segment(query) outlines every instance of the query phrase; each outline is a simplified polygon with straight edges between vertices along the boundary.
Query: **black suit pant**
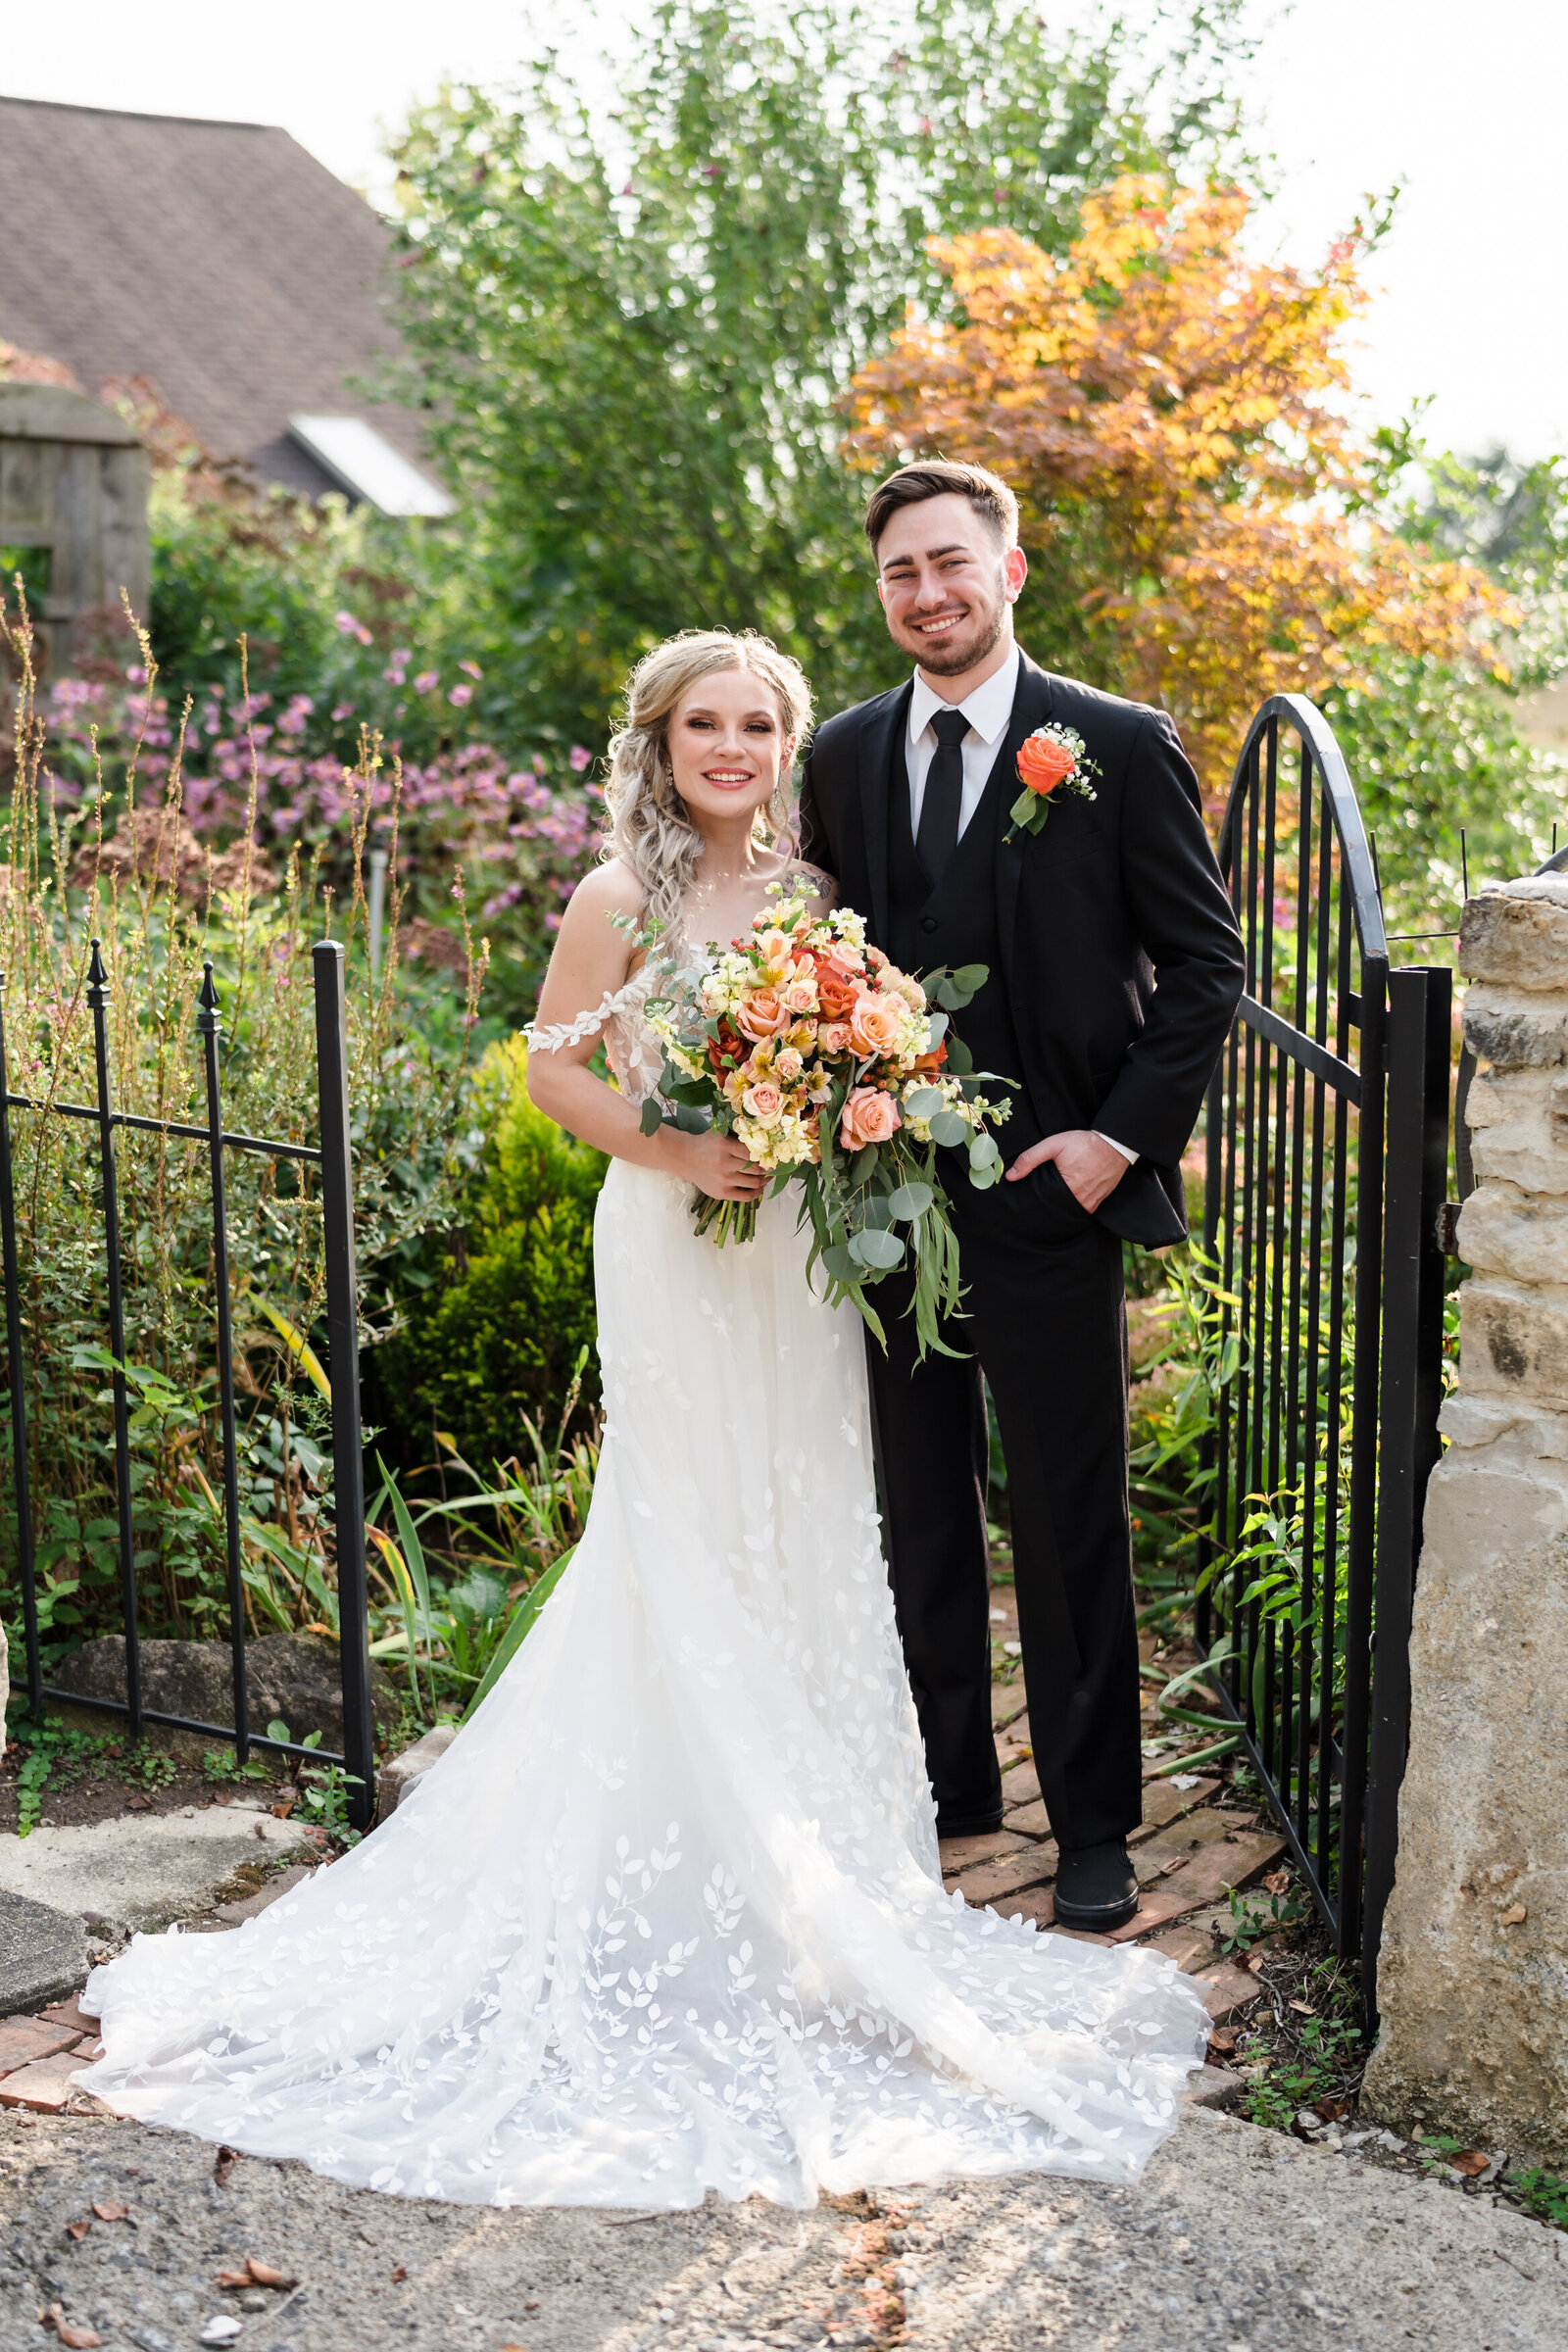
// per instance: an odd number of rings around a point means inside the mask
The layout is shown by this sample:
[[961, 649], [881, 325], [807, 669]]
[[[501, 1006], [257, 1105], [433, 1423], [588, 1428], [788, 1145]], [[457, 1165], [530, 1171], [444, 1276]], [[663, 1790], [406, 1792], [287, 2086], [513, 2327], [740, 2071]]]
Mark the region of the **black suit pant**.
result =
[[1138, 1662], [1127, 1489], [1127, 1348], [1121, 1243], [1082, 1209], [1053, 1163], [977, 1194], [960, 1166], [948, 1181], [966, 1290], [963, 1314], [944, 1329], [949, 1344], [969, 1351], [960, 1361], [934, 1353], [918, 1366], [902, 1278], [888, 1278], [872, 1295], [889, 1339], [887, 1351], [867, 1341], [891, 1584], [943, 1836], [991, 1829], [1003, 1803], [990, 1714], [990, 1585], [986, 1530], [987, 1432], [981, 1372], [995, 1401], [1007, 1469], [1019, 1630], [1034, 1760], [1053, 1830], [1065, 1850], [1127, 1835], [1142, 1819]]

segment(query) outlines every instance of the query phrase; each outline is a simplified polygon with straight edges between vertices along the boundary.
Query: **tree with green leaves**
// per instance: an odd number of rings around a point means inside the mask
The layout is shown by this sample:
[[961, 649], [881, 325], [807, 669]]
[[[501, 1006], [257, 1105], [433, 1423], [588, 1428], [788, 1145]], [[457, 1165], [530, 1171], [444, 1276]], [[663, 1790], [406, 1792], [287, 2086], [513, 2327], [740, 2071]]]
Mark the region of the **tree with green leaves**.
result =
[[1087, 37], [1058, 36], [1018, 0], [907, 0], [896, 46], [886, 12], [825, 0], [664, 0], [625, 64], [609, 122], [552, 62], [526, 71], [514, 101], [457, 91], [416, 116], [397, 150], [407, 233], [405, 324], [434, 407], [434, 437], [468, 504], [461, 525], [477, 604], [485, 610], [487, 696], [567, 735], [595, 740], [629, 664], [651, 644], [682, 626], [759, 626], [805, 662], [826, 708], [884, 685], [889, 664], [857, 534], [864, 487], [841, 459], [838, 394], [907, 311], [945, 299], [924, 237], [1005, 221], [1052, 251], [1071, 239], [1084, 191], [1131, 169], [1205, 170], [1237, 158], [1239, 131], [1229, 88], [1244, 49], [1240, 0], [1188, 0], [1157, 67], [1141, 66], [1119, 24]]

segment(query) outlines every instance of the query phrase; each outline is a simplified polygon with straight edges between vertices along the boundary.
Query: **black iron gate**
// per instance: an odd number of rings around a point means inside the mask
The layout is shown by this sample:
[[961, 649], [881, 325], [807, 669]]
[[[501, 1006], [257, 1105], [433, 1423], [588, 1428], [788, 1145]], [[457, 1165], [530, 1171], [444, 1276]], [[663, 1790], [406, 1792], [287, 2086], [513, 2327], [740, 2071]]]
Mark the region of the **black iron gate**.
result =
[[[133, 1740], [147, 1722], [232, 1741], [241, 1765], [254, 1746], [344, 1767], [351, 1780], [347, 1809], [356, 1828], [368, 1828], [375, 1806], [375, 1779], [370, 1702], [352, 1167], [349, 1122], [344, 953], [335, 942], [319, 942], [313, 951], [319, 1148], [224, 1131], [220, 1079], [220, 1007], [209, 963], [197, 1009], [208, 1114], [203, 1126], [119, 1112], [111, 1100], [108, 974], [94, 940], [85, 995], [94, 1029], [96, 1099], [92, 1104], [35, 1099], [11, 1091], [2, 1004], [0, 1001], [0, 1248], [3, 1257], [16, 1537], [23, 1599], [28, 1700], [35, 1715], [46, 1698], [126, 1715]], [[250, 1728], [246, 1681], [245, 1626], [224, 1178], [226, 1151], [259, 1153], [319, 1169], [331, 1400], [335, 1544], [345, 1743], [343, 1754], [261, 1736]], [[211, 1170], [216, 1363], [219, 1395], [233, 1713], [231, 1727], [186, 1719], [145, 1708], [138, 1646], [138, 1612], [116, 1136], [128, 1127], [205, 1145]], [[119, 1557], [126, 1685], [123, 1698], [91, 1697], [44, 1683], [41, 1665], [27, 1417], [24, 1314], [13, 1184], [12, 1112], [87, 1122], [95, 1131], [100, 1172], [115, 1453]]]
[[1273, 696], [1254, 717], [1236, 771], [1219, 849], [1248, 956], [1246, 993], [1207, 1101], [1205, 1239], [1220, 1295], [1214, 1364], [1215, 1415], [1204, 1462], [1212, 1510], [1200, 1551], [1198, 1633], [1213, 1681], [1341, 1955], [1358, 1958], [1370, 2010], [1383, 1913], [1391, 1889], [1409, 1718], [1408, 1640], [1425, 1484], [1439, 1453], [1444, 1279], [1441, 1216], [1446, 1187], [1451, 975], [1446, 968], [1391, 969], [1375, 864], [1343, 756], [1323, 715], [1302, 697]]

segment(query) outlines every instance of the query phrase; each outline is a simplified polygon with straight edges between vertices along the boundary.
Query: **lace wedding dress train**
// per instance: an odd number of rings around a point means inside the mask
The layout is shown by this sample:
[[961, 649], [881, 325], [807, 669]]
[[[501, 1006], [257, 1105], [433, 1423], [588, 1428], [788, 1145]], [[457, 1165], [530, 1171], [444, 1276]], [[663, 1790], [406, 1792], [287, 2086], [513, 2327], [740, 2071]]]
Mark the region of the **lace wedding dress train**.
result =
[[385, 2191], [481, 2203], [684, 2207], [714, 2190], [802, 2208], [825, 2190], [1033, 2169], [1128, 2181], [1171, 2127], [1184, 2074], [1200, 2063], [1205, 2022], [1197, 1990], [1159, 1954], [1084, 1944], [967, 1907], [940, 1885], [933, 1810], [878, 1542], [858, 1321], [809, 1296], [791, 1198], [764, 1204], [754, 1244], [721, 1250], [694, 1234], [684, 1186], [615, 1161], [598, 1208], [596, 1257], [607, 1428], [590, 1519], [577, 1554], [513, 1665], [444, 1757], [374, 1835], [234, 1933], [145, 1936], [90, 1979], [83, 2005], [101, 2014], [105, 2057], [76, 2080], [115, 2110]]

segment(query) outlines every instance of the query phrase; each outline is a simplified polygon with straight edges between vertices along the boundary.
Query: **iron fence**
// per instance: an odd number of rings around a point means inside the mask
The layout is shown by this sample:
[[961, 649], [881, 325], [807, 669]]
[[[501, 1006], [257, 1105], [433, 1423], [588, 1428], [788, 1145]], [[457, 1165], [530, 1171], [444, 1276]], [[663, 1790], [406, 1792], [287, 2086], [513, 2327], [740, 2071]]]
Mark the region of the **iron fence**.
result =
[[1324, 717], [1300, 696], [1275, 696], [1258, 710], [1239, 760], [1219, 848], [1248, 956], [1246, 992], [1208, 1097], [1204, 1234], [1220, 1292], [1219, 1358], [1228, 1358], [1202, 1458], [1206, 1499], [1197, 1632], [1212, 1680], [1340, 1954], [1361, 1959], [1363, 1990], [1372, 2007], [1381, 1918], [1391, 1886], [1408, 1726], [1408, 1635], [1424, 1488], [1437, 1454], [1442, 1380], [1444, 1262], [1440, 1228], [1446, 1174], [1451, 975], [1445, 969], [1391, 970], [1376, 869], [1344, 758]]
[[[196, 1008], [208, 1114], [204, 1125], [155, 1119], [117, 1110], [112, 1100], [108, 975], [97, 940], [92, 941], [85, 998], [93, 1025], [95, 1102], [88, 1103], [35, 1099], [10, 1090], [3, 993], [0, 989], [0, 1255], [3, 1259], [18, 1573], [22, 1589], [28, 1700], [35, 1715], [46, 1699], [127, 1716], [133, 1740], [148, 1723], [231, 1741], [242, 1766], [254, 1747], [343, 1767], [351, 1780], [348, 1810], [355, 1827], [368, 1828], [376, 1801], [369, 1671], [352, 1166], [349, 1118], [344, 951], [334, 942], [319, 942], [312, 952], [320, 1146], [317, 1148], [224, 1129], [220, 1077], [221, 1007], [209, 963]], [[341, 1753], [257, 1733], [250, 1728], [224, 1159], [227, 1152], [256, 1153], [318, 1169], [324, 1263], [344, 1743]], [[140, 1658], [123, 1288], [116, 1138], [128, 1128], [204, 1145], [211, 1180], [216, 1369], [222, 1466], [222, 1505], [233, 1721], [227, 1727], [146, 1708]], [[125, 1689], [122, 1699], [89, 1695], [45, 1684], [42, 1673], [27, 1414], [23, 1298], [13, 1179], [12, 1112], [17, 1109], [84, 1123], [95, 1131], [100, 1173]]]

